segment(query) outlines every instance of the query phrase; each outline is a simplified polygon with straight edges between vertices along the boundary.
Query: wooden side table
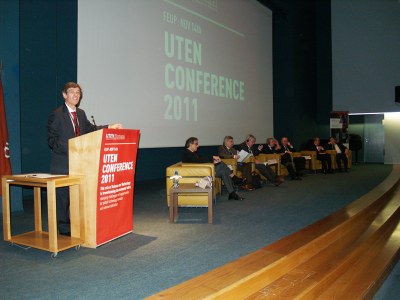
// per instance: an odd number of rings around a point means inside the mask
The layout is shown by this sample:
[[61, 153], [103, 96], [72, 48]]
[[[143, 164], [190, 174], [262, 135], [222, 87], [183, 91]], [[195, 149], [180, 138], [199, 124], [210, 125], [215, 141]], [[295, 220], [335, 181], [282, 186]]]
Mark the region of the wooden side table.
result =
[[208, 223], [212, 224], [212, 217], [213, 219], [212, 213], [213, 205], [212, 201], [213, 195], [213, 189], [211, 188], [204, 189], [197, 187], [196, 187], [194, 183], [181, 183], [178, 188], [173, 188], [173, 186], [170, 190], [170, 205], [169, 209], [170, 217], [170, 223], [174, 223], [176, 218], [178, 214], [178, 197], [179, 193], [207, 193], [208, 195]]
[[[53, 257], [57, 256], [58, 252], [74, 247], [78, 247], [83, 243], [84, 237], [84, 228], [81, 227], [80, 204], [80, 199], [83, 199], [83, 188], [81, 188], [81, 176], [55, 175], [49, 175], [48, 177], [31, 174], [26, 175], [17, 175], [3, 176], [2, 181], [2, 192], [3, 228], [4, 240], [13, 243], [27, 246], [51, 252]], [[35, 230], [14, 236], [11, 235], [10, 208], [10, 185], [23, 186], [31, 186], [34, 190], [34, 216]], [[56, 203], [56, 188], [61, 187], [66, 187], [69, 186], [70, 192], [70, 209], [71, 231], [71, 237], [67, 236], [58, 235], [57, 230]], [[42, 228], [41, 203], [41, 188], [47, 188], [48, 226], [48, 232], [44, 232]]]

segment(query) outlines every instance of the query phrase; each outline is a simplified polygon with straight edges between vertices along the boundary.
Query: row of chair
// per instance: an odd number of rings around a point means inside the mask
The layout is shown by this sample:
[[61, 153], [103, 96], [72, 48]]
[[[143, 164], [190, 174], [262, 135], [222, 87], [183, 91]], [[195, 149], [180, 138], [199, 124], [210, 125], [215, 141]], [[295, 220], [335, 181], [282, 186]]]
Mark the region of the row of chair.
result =
[[[214, 180], [213, 188], [214, 190], [214, 197], [221, 192], [221, 182], [220, 178], [215, 178], [215, 168], [213, 163], [205, 163], [199, 164], [178, 162], [166, 168], [166, 197], [167, 203], [169, 206], [169, 191], [173, 184], [170, 177], [174, 175], [176, 170], [181, 177], [180, 183], [197, 183], [202, 177], [211, 176]], [[268, 163], [274, 170], [277, 175], [287, 175], [288, 173], [286, 167], [281, 163], [280, 154], [261, 154], [256, 157], [251, 157], [246, 161], [252, 164], [256, 159], [260, 162]], [[201, 207], [206, 207], [208, 202], [207, 196], [203, 194], [179, 194], [178, 206]], [[306, 157], [306, 169], [314, 173], [322, 169], [321, 162], [316, 157], [316, 151], [302, 151], [293, 153], [291, 154], [295, 157], [303, 156]], [[223, 159], [224, 162], [231, 167], [234, 174], [241, 177], [241, 174], [237, 167], [237, 161], [234, 159]], [[336, 158], [336, 152], [333, 150], [328, 150], [325, 152], [331, 156], [332, 166], [333, 170], [337, 169]], [[348, 152], [348, 168], [351, 169], [352, 159], [352, 153], [350, 149]], [[255, 168], [253, 163], [253, 171], [259, 173]]]

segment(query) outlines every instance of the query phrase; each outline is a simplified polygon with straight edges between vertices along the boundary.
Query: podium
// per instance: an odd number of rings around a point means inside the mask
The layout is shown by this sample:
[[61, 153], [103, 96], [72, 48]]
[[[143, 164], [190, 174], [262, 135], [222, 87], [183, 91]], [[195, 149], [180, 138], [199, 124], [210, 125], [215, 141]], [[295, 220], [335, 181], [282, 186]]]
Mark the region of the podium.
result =
[[81, 228], [80, 237], [84, 241], [82, 246], [94, 248], [133, 231], [133, 204], [134, 178], [139, 137], [139, 130], [123, 129], [102, 129], [69, 140], [69, 174], [84, 176], [83, 188], [84, 200], [80, 202], [81, 220]]

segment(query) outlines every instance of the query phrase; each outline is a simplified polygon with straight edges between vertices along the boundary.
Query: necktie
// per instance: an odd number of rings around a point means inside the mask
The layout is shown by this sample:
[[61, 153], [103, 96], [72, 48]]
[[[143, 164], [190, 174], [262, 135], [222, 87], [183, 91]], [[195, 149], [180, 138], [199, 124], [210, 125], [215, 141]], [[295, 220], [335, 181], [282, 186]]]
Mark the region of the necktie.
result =
[[75, 136], [79, 136], [80, 134], [80, 129], [79, 124], [77, 119], [77, 115], [76, 112], [71, 112], [73, 119], [74, 126]]

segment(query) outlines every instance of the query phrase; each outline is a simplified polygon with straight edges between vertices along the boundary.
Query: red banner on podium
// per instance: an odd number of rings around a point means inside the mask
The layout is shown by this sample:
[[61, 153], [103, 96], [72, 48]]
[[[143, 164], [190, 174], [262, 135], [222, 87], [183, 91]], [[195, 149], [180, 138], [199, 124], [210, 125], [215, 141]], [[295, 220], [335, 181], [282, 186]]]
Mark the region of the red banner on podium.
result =
[[100, 245], [133, 231], [133, 209], [134, 179], [139, 136], [139, 130], [110, 130], [104, 130], [101, 143], [97, 198], [97, 228], [96, 237], [97, 245]]

